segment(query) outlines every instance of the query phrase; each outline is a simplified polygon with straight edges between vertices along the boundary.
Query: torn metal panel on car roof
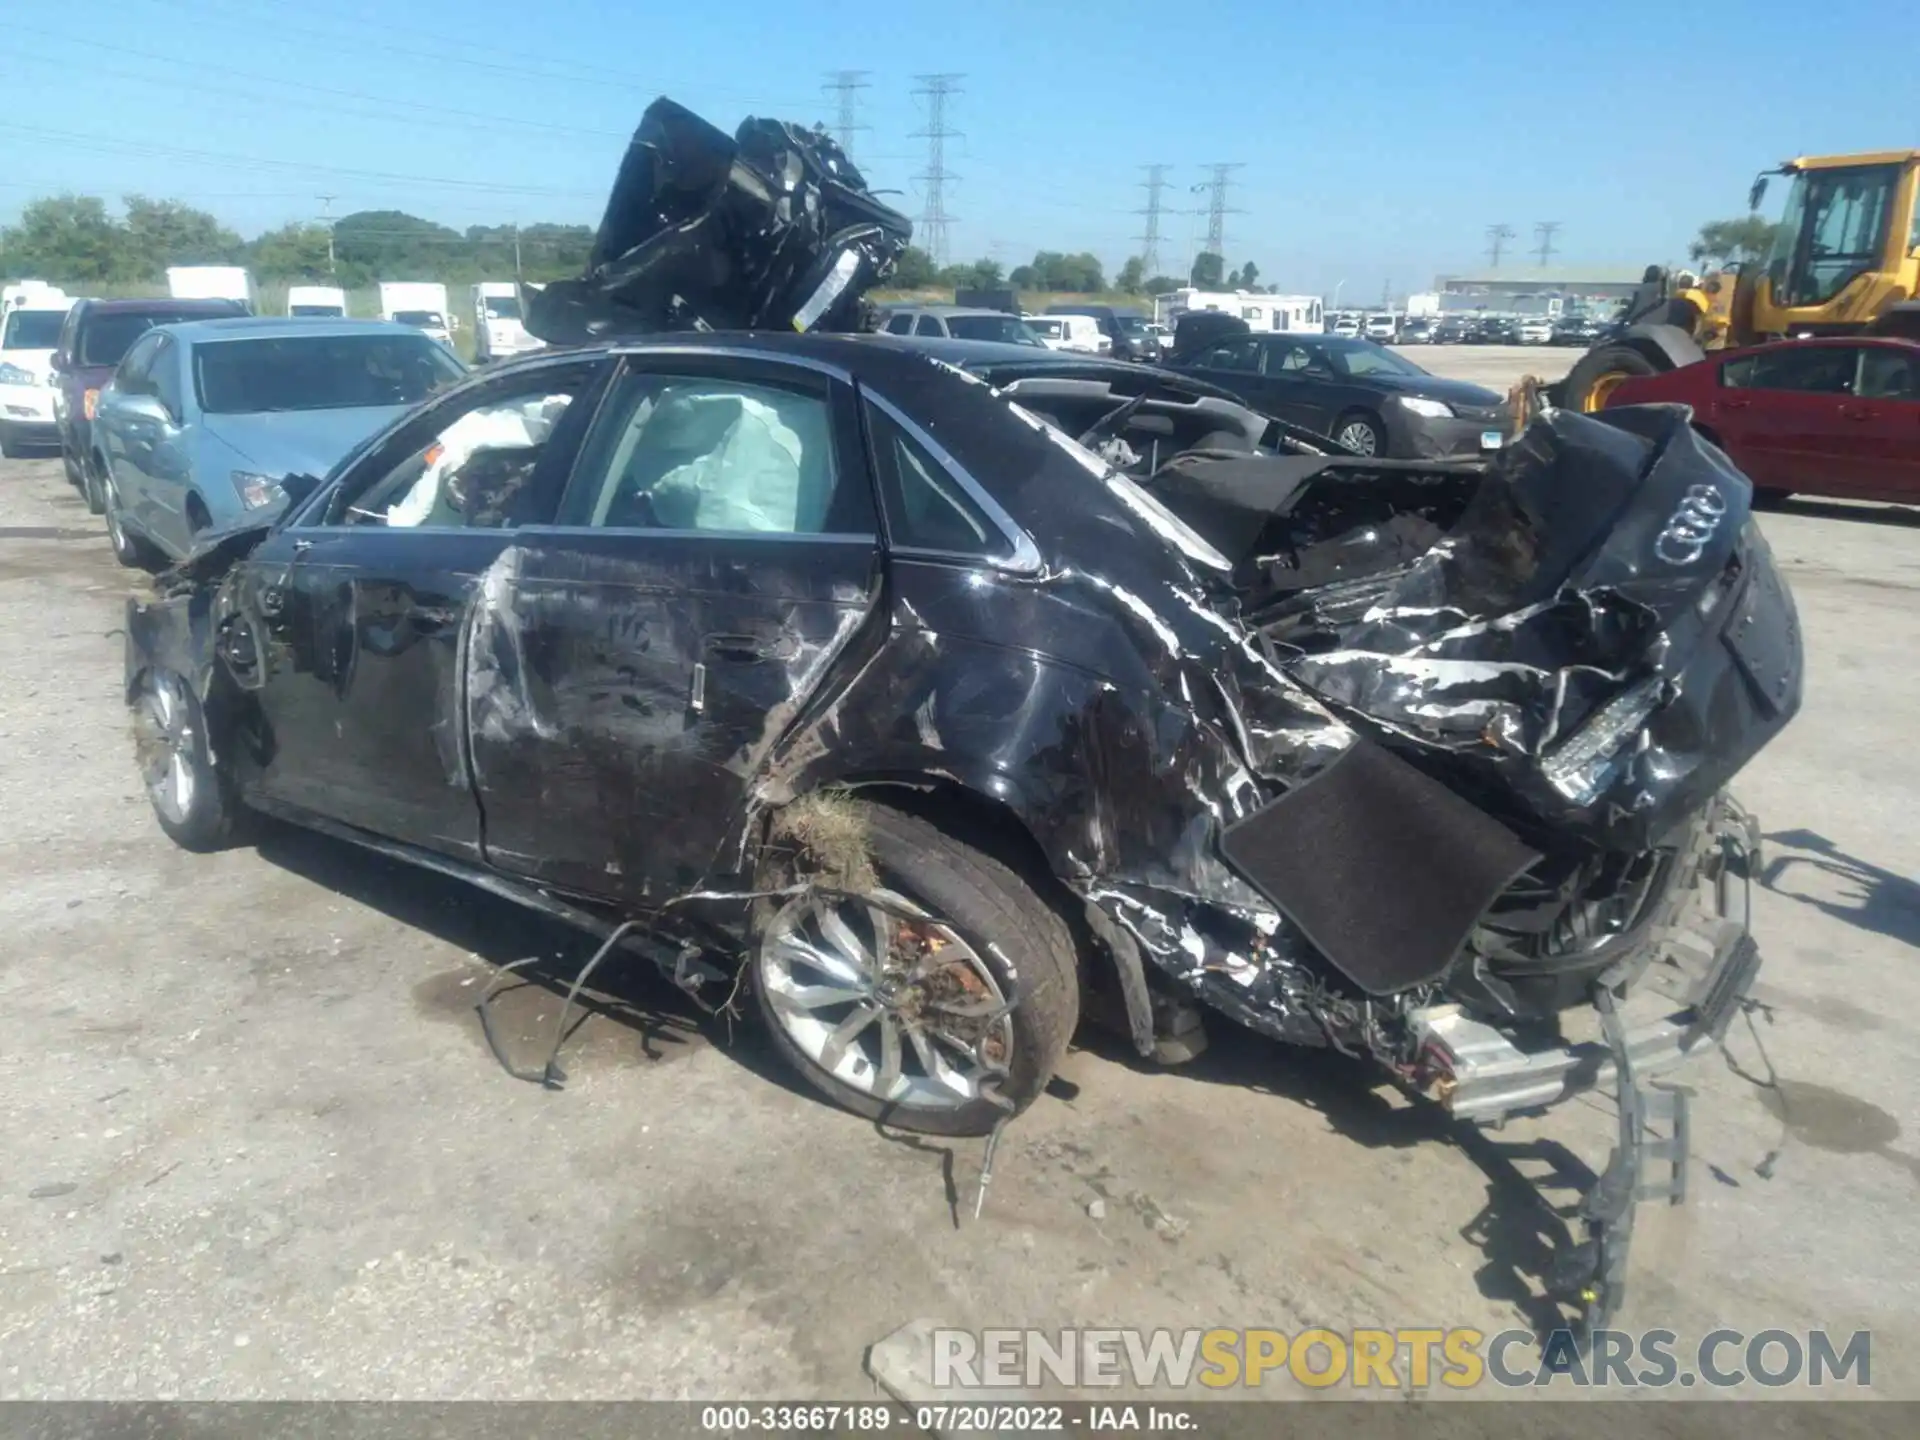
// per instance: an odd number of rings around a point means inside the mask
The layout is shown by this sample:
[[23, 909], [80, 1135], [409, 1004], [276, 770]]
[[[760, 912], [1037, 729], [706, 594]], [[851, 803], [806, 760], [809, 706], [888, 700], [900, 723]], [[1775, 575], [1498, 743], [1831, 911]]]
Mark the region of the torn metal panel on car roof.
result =
[[731, 137], [664, 96], [650, 104], [621, 163], [584, 277], [551, 283], [524, 296], [525, 326], [534, 335], [553, 344], [578, 344], [603, 336], [694, 330], [852, 331], [867, 328], [863, 294], [889, 276], [912, 234], [908, 219], [873, 196], [857, 167], [824, 131], [766, 119], [746, 118]]

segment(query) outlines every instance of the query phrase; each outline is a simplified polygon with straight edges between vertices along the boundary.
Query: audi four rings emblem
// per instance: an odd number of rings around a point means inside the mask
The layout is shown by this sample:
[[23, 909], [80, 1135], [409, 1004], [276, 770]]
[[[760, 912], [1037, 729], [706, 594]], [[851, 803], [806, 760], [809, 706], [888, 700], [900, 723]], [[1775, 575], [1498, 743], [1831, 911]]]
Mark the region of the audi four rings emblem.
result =
[[1687, 491], [1656, 539], [1654, 550], [1659, 559], [1676, 566], [1689, 565], [1700, 558], [1724, 519], [1728, 508], [1724, 495], [1713, 486], [1693, 484]]

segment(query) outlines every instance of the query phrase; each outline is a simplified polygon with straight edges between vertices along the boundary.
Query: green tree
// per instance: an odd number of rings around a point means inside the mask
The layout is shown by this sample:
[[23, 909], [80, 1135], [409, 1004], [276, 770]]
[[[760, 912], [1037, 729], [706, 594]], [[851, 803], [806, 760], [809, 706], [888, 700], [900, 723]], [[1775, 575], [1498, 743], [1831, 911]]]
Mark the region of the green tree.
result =
[[341, 217], [333, 226], [336, 258], [341, 283], [353, 289], [380, 280], [432, 280], [449, 278], [449, 272], [470, 253], [470, 244], [461, 233], [402, 211], [360, 211]]
[[929, 254], [917, 246], [907, 246], [903, 250], [896, 264], [893, 283], [901, 289], [919, 289], [931, 287], [938, 282], [938, 271]]
[[238, 234], [220, 224], [212, 214], [174, 201], [131, 194], [122, 198], [126, 216], [120, 228], [123, 263], [131, 277], [157, 281], [168, 267], [176, 265], [232, 264], [241, 258], [246, 246]]
[[939, 283], [956, 289], [1001, 289], [1008, 283], [1000, 263], [991, 259], [983, 258], [966, 264], [950, 266], [939, 272]]
[[247, 249], [246, 262], [256, 279], [291, 282], [325, 281], [331, 277], [327, 231], [324, 226], [295, 222], [259, 236]]
[[1143, 288], [1144, 272], [1144, 261], [1139, 257], [1130, 257], [1124, 263], [1114, 280], [1115, 288], [1126, 294], [1139, 294]]
[[1257, 288], [1259, 270], [1256, 263], [1250, 260], [1240, 269], [1240, 287], [1251, 291]]
[[1180, 288], [1184, 282], [1172, 276], [1161, 274], [1149, 277], [1143, 282], [1142, 289], [1146, 294], [1152, 295], [1165, 294]]
[[25, 206], [17, 223], [0, 231], [0, 276], [40, 278], [60, 285], [84, 286], [134, 277], [128, 269], [122, 233], [99, 198], [68, 193], [34, 200]]
[[1721, 267], [1735, 261], [1751, 262], [1763, 258], [1769, 250], [1780, 227], [1755, 213], [1742, 217], [1708, 222], [1702, 225], [1696, 238], [1689, 246], [1688, 254], [1693, 261]]
[[1195, 257], [1190, 273], [1190, 284], [1196, 288], [1217, 290], [1225, 285], [1225, 262], [1223, 257], [1212, 252], [1202, 251]]
[[1106, 289], [1102, 266], [1096, 257], [1088, 252], [1069, 253], [1042, 251], [1036, 254], [1031, 265], [1017, 268], [1010, 279], [1017, 288], [1077, 293], [1093, 293]]

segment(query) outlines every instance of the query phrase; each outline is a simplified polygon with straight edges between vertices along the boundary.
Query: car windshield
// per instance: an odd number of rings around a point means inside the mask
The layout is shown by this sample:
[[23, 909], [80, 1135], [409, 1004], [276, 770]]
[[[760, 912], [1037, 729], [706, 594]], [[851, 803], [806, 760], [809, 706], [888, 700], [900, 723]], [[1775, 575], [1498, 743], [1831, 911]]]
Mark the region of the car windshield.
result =
[[515, 297], [489, 296], [484, 298], [485, 313], [489, 319], [520, 319], [520, 312], [519, 300]]
[[418, 310], [396, 311], [392, 318], [397, 323], [423, 329], [431, 328], [435, 329], [444, 328], [444, 320], [438, 313]]
[[1024, 323], [1037, 334], [1050, 338], [1060, 338], [1064, 330], [1064, 322], [1058, 319], [1043, 318], [1026, 320]]
[[78, 343], [78, 364], [84, 367], [116, 367], [127, 351], [140, 336], [155, 326], [208, 317], [206, 311], [143, 310], [128, 312], [105, 312], [88, 317], [82, 325]]
[[290, 315], [296, 317], [343, 317], [343, 311], [340, 306], [323, 304], [296, 304], [289, 307]]
[[213, 415], [412, 405], [465, 373], [460, 365], [444, 348], [423, 337], [400, 335], [320, 335], [203, 342], [192, 349], [196, 390], [202, 410]]
[[1121, 315], [1116, 317], [1115, 323], [1121, 333], [1128, 336], [1138, 336], [1148, 333], [1149, 327], [1142, 317], [1131, 315]]
[[1337, 374], [1356, 377], [1385, 374], [1404, 376], [1425, 376], [1427, 371], [1389, 350], [1364, 340], [1343, 340], [1335, 338], [1317, 341], [1306, 347], [1310, 353], [1323, 357]]
[[1016, 317], [1001, 315], [964, 315], [946, 317], [947, 330], [954, 337], [969, 340], [993, 341], [1034, 346], [1042, 343], [1026, 323]]
[[67, 312], [55, 310], [22, 310], [13, 311], [6, 319], [4, 333], [0, 338], [0, 349], [49, 350], [55, 348]]

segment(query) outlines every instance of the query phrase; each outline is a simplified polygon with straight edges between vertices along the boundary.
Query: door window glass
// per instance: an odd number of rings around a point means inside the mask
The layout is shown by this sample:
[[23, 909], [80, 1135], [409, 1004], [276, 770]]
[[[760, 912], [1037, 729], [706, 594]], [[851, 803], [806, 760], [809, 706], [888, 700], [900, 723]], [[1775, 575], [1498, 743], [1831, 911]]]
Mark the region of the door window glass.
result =
[[889, 319], [886, 329], [889, 333], [899, 335], [911, 334], [914, 316], [906, 314], [896, 314]]
[[870, 404], [866, 412], [888, 519], [889, 537], [894, 548], [935, 551], [948, 554], [1003, 558], [1013, 553], [1009, 540], [967, 493], [958, 480], [890, 416]]
[[923, 315], [918, 318], [915, 334], [937, 336], [942, 333], [939, 321], [935, 317], [928, 315]]
[[1250, 337], [1238, 337], [1210, 348], [1201, 355], [1197, 363], [1201, 368], [1249, 373], [1258, 373], [1260, 369], [1260, 354], [1257, 341]]
[[325, 523], [416, 529], [503, 528], [544, 522], [550, 512], [553, 487], [540, 467], [549, 442], [579, 396], [591, 386], [601, 367], [596, 363], [519, 376], [511, 388], [485, 387], [434, 413], [426, 428], [403, 430], [366, 459], [364, 476], [353, 473], [327, 507]]
[[179, 352], [173, 341], [163, 339], [153, 352], [148, 373], [151, 391], [177, 424], [183, 417], [182, 392], [179, 375]]
[[114, 376], [115, 388], [124, 394], [153, 394], [153, 389], [149, 379], [149, 369], [162, 337], [149, 335], [138, 342], [128, 350]]
[[1860, 397], [1907, 401], [1920, 400], [1920, 363], [1916, 363], [1916, 356], [1920, 352], [1873, 346], [1862, 348], [1857, 393]]
[[1786, 347], [1764, 351], [1727, 362], [1722, 367], [1722, 385], [1733, 388], [1837, 394], [1852, 394], [1859, 354], [1859, 347], [1845, 346]]
[[873, 533], [872, 497], [863, 473], [845, 474], [835, 454], [828, 391], [719, 378], [685, 377], [633, 372], [618, 381], [560, 507], [559, 524], [597, 528], [778, 534]]

